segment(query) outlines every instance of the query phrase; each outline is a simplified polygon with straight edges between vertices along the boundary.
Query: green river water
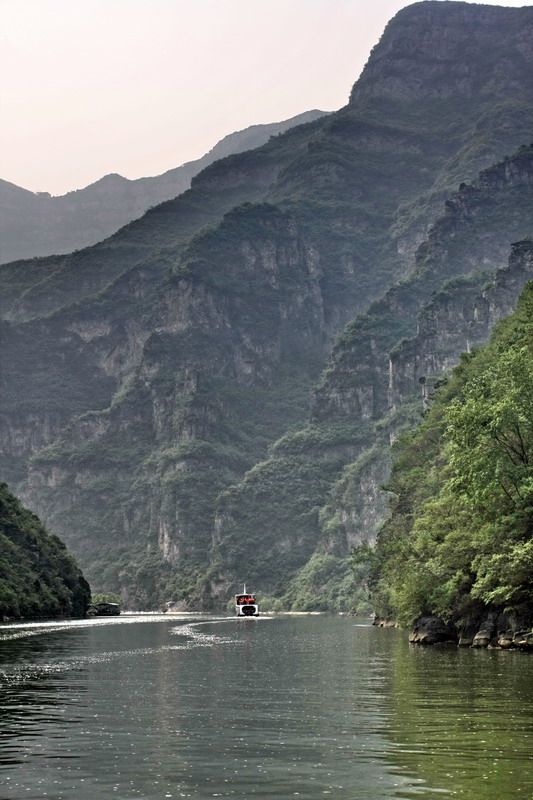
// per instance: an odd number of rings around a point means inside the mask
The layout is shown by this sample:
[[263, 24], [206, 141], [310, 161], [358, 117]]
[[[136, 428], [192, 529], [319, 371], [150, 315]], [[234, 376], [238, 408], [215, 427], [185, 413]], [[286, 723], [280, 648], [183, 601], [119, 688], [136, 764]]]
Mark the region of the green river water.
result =
[[518, 652], [409, 646], [405, 632], [372, 627], [368, 621], [346, 617], [314, 616], [243, 619], [197, 616], [123, 615], [119, 618], [0, 626], [0, 800], [140, 800], [180, 798], [282, 798], [354, 800], [384, 800], [388, 798], [461, 798], [465, 800], [533, 799], [533, 656]]

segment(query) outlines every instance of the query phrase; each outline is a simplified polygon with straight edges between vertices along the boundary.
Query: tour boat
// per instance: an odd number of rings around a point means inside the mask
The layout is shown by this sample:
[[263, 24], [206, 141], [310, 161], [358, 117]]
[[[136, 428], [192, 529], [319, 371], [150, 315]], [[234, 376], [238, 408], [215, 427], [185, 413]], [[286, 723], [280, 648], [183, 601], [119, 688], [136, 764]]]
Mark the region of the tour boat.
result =
[[246, 592], [246, 585], [244, 585], [243, 593], [237, 594], [235, 596], [235, 601], [236, 615], [239, 617], [250, 617], [259, 615], [259, 611], [255, 596], [252, 594]]

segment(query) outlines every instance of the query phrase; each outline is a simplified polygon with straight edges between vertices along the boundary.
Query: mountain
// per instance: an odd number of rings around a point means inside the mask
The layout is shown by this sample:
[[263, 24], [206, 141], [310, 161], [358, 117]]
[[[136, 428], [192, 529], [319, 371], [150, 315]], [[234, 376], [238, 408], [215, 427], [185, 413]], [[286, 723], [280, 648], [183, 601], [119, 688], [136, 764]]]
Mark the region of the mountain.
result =
[[[525, 283], [533, 278], [530, 252], [515, 241], [533, 232], [533, 146], [528, 146], [483, 172], [473, 184], [465, 184], [446, 201], [442, 213], [417, 251], [413, 273], [390, 289], [345, 327], [336, 344], [312, 396], [309, 425], [286, 435], [271, 446], [269, 458], [245, 475], [243, 480], [218, 500], [218, 547], [222, 574], [233, 575], [243, 562], [250, 578], [270, 592], [283, 595], [277, 606], [291, 605], [303, 611], [323, 607], [325, 602], [333, 609], [346, 610], [353, 578], [348, 559], [351, 548], [373, 541], [388, 509], [388, 492], [382, 489], [390, 470], [390, 444], [402, 429], [419, 421], [434, 387], [451, 367], [459, 362], [461, 353], [487, 340], [496, 321], [511, 312]], [[287, 550], [299, 560], [303, 549], [307, 563], [291, 582], [287, 566]], [[291, 551], [289, 543], [297, 537], [300, 551]], [[272, 496], [277, 497], [274, 510], [267, 507]], [[250, 558], [253, 551], [260, 552], [260, 558]]]
[[[532, 560], [533, 554], [531, 491], [533, 361], [531, 356], [533, 291], [531, 280], [522, 292], [516, 310], [497, 325], [488, 344], [464, 355], [445, 383], [431, 397], [430, 409], [416, 430], [400, 437], [396, 445], [393, 472], [388, 486], [392, 493], [391, 514], [379, 533], [371, 579], [374, 603], [379, 615], [415, 625], [411, 641], [427, 644], [444, 639], [457, 639], [463, 645], [486, 646], [491, 642], [502, 647], [533, 648]], [[533, 238], [513, 245], [513, 269], [520, 267], [533, 276]], [[499, 288], [492, 286], [493, 296]]]
[[156, 207], [103, 242], [74, 254], [3, 265], [0, 444], [7, 480], [69, 544], [96, 590], [121, 590], [124, 603], [147, 608], [173, 601], [177, 607], [222, 608], [235, 583], [243, 579], [288, 606], [338, 608], [351, 588], [346, 558], [352, 543], [371, 537], [386, 508], [378, 487], [389, 466], [389, 443], [403, 422], [418, 418], [422, 374], [397, 386], [398, 408], [388, 408], [389, 353], [417, 334], [416, 319], [444, 283], [473, 271], [504, 268], [511, 244], [530, 233], [531, 153], [528, 144], [533, 120], [533, 87], [527, 78], [533, 63], [533, 9], [428, 1], [403, 9], [386, 27], [344, 109], [276, 136], [260, 148], [217, 161], [198, 174], [187, 192]]
[[256, 125], [226, 136], [201, 158], [184, 164], [157, 176], [130, 180], [118, 174], [109, 174], [87, 187], [59, 196], [52, 196], [46, 192], [32, 192], [0, 179], [0, 263], [40, 256], [66, 253], [92, 245], [106, 238], [131, 221], [141, 216], [150, 207], [177, 196], [189, 188], [193, 177], [208, 165], [221, 158], [255, 148], [292, 127], [323, 117], [325, 112], [312, 110], [278, 123]]
[[9, 491], [6, 484], [0, 484], [0, 541], [1, 545], [0, 570], [0, 620], [27, 617], [84, 616], [91, 598], [90, 589], [74, 560], [57, 537], [49, 533], [35, 515], [24, 507]]

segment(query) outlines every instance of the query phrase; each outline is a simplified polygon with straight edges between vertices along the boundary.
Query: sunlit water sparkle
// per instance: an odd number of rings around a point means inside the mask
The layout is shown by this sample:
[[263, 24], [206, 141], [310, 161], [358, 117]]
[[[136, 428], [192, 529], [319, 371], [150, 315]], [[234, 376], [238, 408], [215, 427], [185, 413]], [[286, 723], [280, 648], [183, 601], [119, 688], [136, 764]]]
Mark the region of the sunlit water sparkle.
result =
[[122, 615], [117, 618], [0, 625], [0, 800], [109, 800], [230, 797], [235, 798], [321, 798], [329, 796], [344, 800], [384, 800], [390, 798], [460, 797], [466, 800], [507, 800], [533, 797], [530, 769], [533, 750], [533, 658], [521, 653], [410, 647], [401, 631], [379, 629], [348, 617], [263, 617], [245, 620], [212, 616]]

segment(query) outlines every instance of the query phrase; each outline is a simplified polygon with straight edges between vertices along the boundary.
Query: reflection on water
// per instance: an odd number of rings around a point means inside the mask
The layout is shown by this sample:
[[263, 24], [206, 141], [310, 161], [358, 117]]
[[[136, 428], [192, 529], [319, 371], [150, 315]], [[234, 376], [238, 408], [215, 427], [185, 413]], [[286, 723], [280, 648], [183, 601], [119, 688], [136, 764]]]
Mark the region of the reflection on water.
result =
[[533, 749], [533, 658], [520, 653], [410, 647], [400, 631], [377, 629], [347, 617], [186, 618], [145, 616], [66, 623], [0, 626], [0, 800], [84, 800], [235, 797], [364, 800], [407, 798], [459, 797], [468, 800], [508, 800], [533, 796], [530, 768]]
[[532, 798], [531, 757], [533, 753], [533, 664], [530, 656], [514, 651], [463, 649], [458, 650], [454, 647], [430, 648], [409, 647], [397, 639], [393, 655], [393, 669], [390, 695], [393, 711], [388, 736], [398, 745], [395, 757], [431, 786], [443, 786], [453, 796], [484, 800], [507, 798]]

